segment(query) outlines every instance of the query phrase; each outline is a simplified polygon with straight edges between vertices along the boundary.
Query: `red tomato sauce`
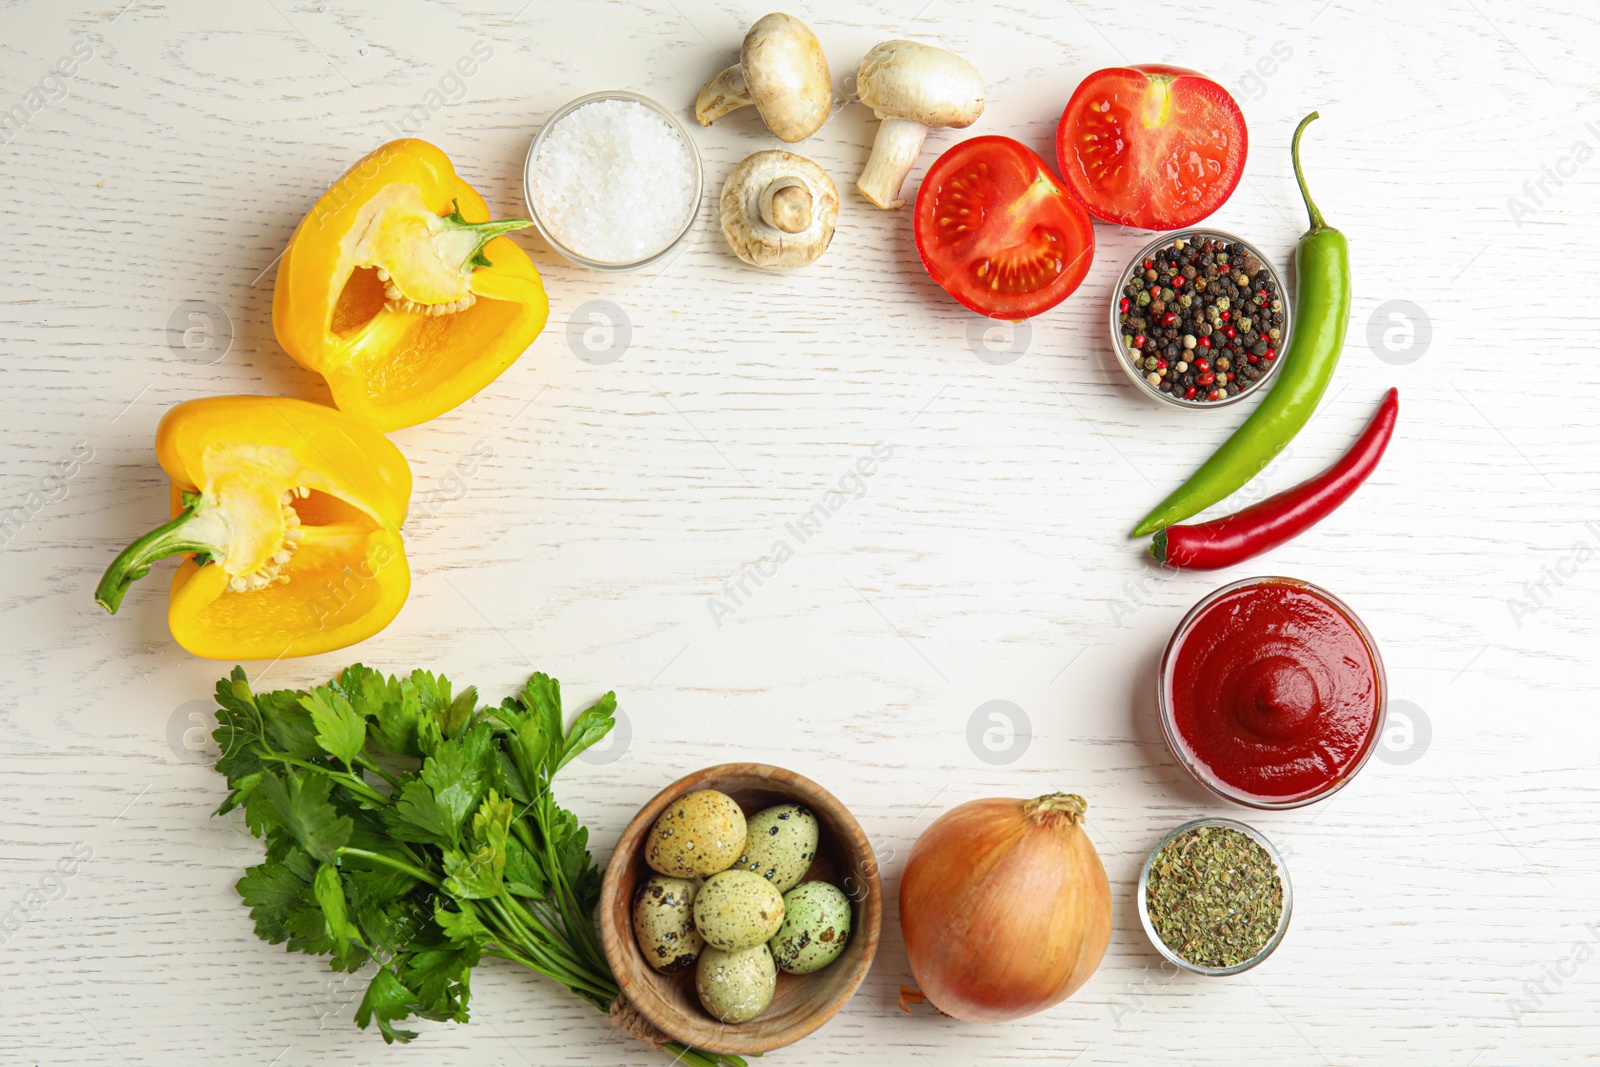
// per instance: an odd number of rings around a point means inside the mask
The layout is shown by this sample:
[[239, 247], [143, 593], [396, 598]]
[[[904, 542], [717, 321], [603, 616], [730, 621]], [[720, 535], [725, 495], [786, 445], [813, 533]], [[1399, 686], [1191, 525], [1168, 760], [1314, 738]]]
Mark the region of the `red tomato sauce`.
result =
[[1197, 769], [1233, 791], [1276, 804], [1304, 800], [1331, 789], [1359, 767], [1376, 736], [1382, 713], [1381, 668], [1363, 631], [1346, 611], [1303, 583], [1274, 578], [1233, 590], [1203, 608], [1179, 636], [1166, 685], [1172, 724]]

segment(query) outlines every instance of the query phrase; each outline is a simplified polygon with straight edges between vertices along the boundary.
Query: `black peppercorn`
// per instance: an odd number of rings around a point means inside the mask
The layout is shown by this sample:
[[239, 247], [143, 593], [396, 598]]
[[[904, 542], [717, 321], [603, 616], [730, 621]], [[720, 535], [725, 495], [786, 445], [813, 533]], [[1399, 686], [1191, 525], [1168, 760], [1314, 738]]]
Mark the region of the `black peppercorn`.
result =
[[[1238, 395], [1265, 376], [1272, 363], [1263, 359], [1267, 350], [1279, 341], [1269, 331], [1282, 335], [1284, 299], [1262, 261], [1231, 242], [1208, 237], [1186, 241], [1181, 249], [1171, 244], [1147, 256], [1143, 266], [1130, 272], [1121, 292], [1127, 297], [1128, 310], [1120, 312], [1118, 322], [1123, 338], [1144, 334], [1143, 347], [1129, 353], [1130, 363], [1144, 380], [1164, 394], [1198, 404]], [[1253, 353], [1256, 364], [1245, 363], [1245, 353]], [[1200, 377], [1211, 377], [1207, 385], [1199, 385]], [[1204, 372], [1195, 367], [1196, 360], [1204, 362]]]

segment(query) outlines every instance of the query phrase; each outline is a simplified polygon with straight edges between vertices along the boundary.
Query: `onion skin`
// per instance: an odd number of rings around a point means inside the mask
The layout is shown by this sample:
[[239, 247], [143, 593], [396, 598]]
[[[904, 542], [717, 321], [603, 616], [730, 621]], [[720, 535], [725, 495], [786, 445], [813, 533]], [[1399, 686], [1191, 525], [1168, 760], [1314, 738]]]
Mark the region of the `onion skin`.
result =
[[971, 801], [944, 814], [918, 838], [908, 860], [899, 891], [900, 919], [913, 976], [928, 1001], [945, 1014], [970, 1022], [1001, 1022], [1024, 1017], [1055, 1006], [1076, 991], [1097, 969], [1111, 940], [1112, 910], [1109, 885], [1101, 860], [1080, 824], [1086, 806], [1081, 797], [1057, 794], [1030, 801], [1006, 798]]

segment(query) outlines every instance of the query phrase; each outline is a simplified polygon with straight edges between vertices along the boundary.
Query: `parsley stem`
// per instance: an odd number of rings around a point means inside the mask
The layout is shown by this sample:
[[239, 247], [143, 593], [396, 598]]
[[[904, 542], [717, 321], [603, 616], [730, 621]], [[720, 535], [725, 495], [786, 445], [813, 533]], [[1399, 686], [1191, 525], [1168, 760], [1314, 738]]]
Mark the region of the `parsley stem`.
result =
[[400, 780], [380, 765], [364, 755], [357, 755], [357, 763], [361, 766], [372, 771], [381, 777], [394, 789], [398, 790], [401, 786]]
[[608, 1007], [618, 993], [598, 983], [590, 976], [569, 971], [548, 958], [540, 959], [541, 954], [533, 950], [533, 945], [520, 945], [511, 948], [501, 939], [497, 938], [493, 944], [485, 949], [486, 954], [493, 955], [515, 962], [559, 982], [573, 992], [601, 1007]]
[[325, 775], [366, 799], [385, 805], [390, 804], [390, 799], [358, 777], [346, 771], [339, 771], [327, 766], [313, 763], [286, 754], [268, 751], [259, 751], [261, 760], [276, 762]]
[[[573, 949], [608, 972], [609, 965], [605, 960], [588, 913], [578, 902], [576, 895], [562, 874], [563, 866], [548, 835], [544, 834], [543, 844], [547, 859], [547, 867], [551, 872], [557, 910], [561, 918], [561, 924]], [[550, 783], [546, 781], [544, 790], [538, 799], [545, 818], [541, 820], [541, 827], [554, 821], [554, 813], [547, 810], [555, 805], [550, 792]], [[577, 923], [571, 920], [575, 914], [578, 918]]]
[[546, 966], [545, 974], [556, 979], [575, 991], [587, 990], [597, 996], [605, 996], [609, 983], [591, 973], [580, 969], [582, 962], [562, 958], [560, 946], [544, 944], [550, 939], [550, 932], [540, 924], [540, 934], [529, 928], [515, 913], [518, 907], [512, 898], [504, 897], [485, 901], [490, 910], [513, 932], [519, 949], [525, 950]]
[[335, 855], [342, 858], [347, 856], [379, 864], [409, 875], [435, 888], [439, 888], [442, 884], [435, 876], [414, 866], [381, 854], [358, 848], [344, 846], [334, 849]]
[[724, 1062], [744, 1067], [745, 1061], [737, 1056], [720, 1057], [702, 1052], [694, 1047], [675, 1041], [669, 1041], [661, 1046], [663, 1051], [673, 1054], [674, 1062], [694, 1067], [719, 1067]]

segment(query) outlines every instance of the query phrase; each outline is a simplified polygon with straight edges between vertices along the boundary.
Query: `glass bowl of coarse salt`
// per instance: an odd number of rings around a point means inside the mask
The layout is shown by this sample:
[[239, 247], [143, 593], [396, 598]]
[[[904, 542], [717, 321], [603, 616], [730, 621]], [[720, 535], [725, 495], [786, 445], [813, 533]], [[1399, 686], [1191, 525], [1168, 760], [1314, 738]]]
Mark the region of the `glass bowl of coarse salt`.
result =
[[701, 203], [703, 174], [700, 156], [685, 125], [657, 102], [631, 92], [609, 91], [578, 97], [551, 114], [534, 138], [525, 163], [524, 186], [531, 219], [550, 247], [577, 265], [612, 271], [630, 270], [652, 263], [669, 253], [689, 231]]

